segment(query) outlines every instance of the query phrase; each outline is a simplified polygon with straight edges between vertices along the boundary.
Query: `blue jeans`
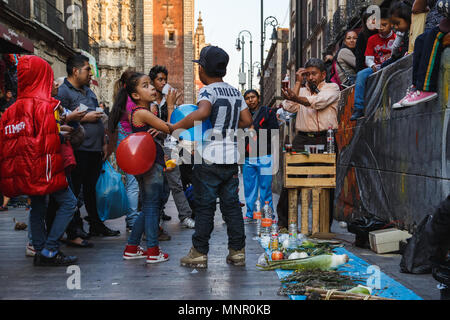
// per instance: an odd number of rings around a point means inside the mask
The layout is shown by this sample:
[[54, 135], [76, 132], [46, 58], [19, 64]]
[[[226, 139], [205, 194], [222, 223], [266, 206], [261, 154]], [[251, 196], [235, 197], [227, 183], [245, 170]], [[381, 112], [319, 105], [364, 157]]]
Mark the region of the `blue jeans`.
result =
[[273, 212], [272, 193], [272, 155], [266, 155], [266, 156], [255, 158], [246, 158], [243, 167], [244, 188], [247, 211], [246, 216], [253, 219], [254, 205], [258, 197], [258, 193], [260, 194], [261, 210], [267, 200]]
[[365, 89], [366, 87], [367, 80], [370, 75], [374, 73], [372, 69], [373, 68], [367, 68], [359, 71], [356, 78], [355, 93], [355, 97], [354, 110], [364, 110]]
[[40, 251], [45, 248], [51, 251], [57, 251], [59, 248], [59, 239], [64, 233], [74, 214], [77, 209], [77, 200], [70, 188], [67, 188], [56, 192], [51, 195], [59, 205], [54, 221], [50, 230], [46, 230], [45, 217], [47, 209], [46, 196], [30, 196], [31, 202], [30, 221], [32, 244], [36, 251]]
[[204, 164], [200, 165], [194, 165], [193, 174], [194, 201], [195, 207], [195, 231], [192, 237], [193, 247], [201, 253], [207, 254], [209, 250], [209, 241], [214, 225], [214, 216], [216, 209], [216, 201], [219, 196], [220, 202], [220, 210], [227, 225], [228, 243], [228, 248], [235, 250], [240, 250], [245, 247], [245, 232], [242, 211], [239, 202], [239, 196], [237, 191], [239, 186], [238, 169], [238, 164], [229, 165]]
[[[139, 215], [138, 209], [139, 191], [139, 185], [134, 175], [126, 174], [125, 177], [126, 177], [125, 186], [126, 192], [129, 202], [129, 209], [126, 216], [126, 224], [128, 228], [133, 228], [135, 221]], [[120, 121], [118, 125], [119, 129], [118, 132], [118, 136], [117, 147], [128, 135], [124, 131], [121, 126]]]
[[159, 217], [162, 204], [162, 199], [164, 184], [163, 168], [160, 164], [156, 163], [149, 171], [142, 175], [136, 177], [142, 197], [142, 212], [140, 212], [136, 220], [128, 241], [128, 245], [139, 245], [144, 232], [145, 230], [147, 241], [147, 248], [158, 246]]

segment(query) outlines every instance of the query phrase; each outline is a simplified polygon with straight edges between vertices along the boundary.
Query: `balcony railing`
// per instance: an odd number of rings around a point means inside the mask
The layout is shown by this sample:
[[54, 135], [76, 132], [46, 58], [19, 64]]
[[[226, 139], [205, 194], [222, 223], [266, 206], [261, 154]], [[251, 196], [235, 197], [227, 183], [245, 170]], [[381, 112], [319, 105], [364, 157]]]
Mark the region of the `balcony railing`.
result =
[[[15, 0], [8, 0], [7, 3], [3, 1], [4, 5], [8, 7], [13, 11], [21, 15], [25, 18], [29, 19], [31, 15], [30, 2], [29, 0], [23, 0], [19, 1]], [[0, 0], [1, 3], [2, 1], [3, 0]]]
[[344, 32], [347, 26], [347, 21], [346, 10], [345, 6], [338, 6], [338, 8], [336, 11], [333, 16], [332, 27], [332, 31], [333, 37], [334, 39], [338, 38], [340, 34]]
[[85, 51], [88, 52], [93, 55], [96, 59], [98, 62], [99, 56], [99, 45], [94, 39], [90, 37], [86, 31], [82, 29], [81, 29], [74, 31], [74, 47]]
[[373, 1], [367, 0], [347, 0], [346, 11], [346, 15], [349, 20], [355, 19], [356, 18], [360, 18], [361, 9], [372, 4]]
[[64, 37], [64, 30], [66, 26], [63, 20], [63, 16], [61, 12], [48, 1], [46, 0], [34, 0], [34, 13], [35, 19], [39, 22], [43, 24], [53, 31], [60, 35]]

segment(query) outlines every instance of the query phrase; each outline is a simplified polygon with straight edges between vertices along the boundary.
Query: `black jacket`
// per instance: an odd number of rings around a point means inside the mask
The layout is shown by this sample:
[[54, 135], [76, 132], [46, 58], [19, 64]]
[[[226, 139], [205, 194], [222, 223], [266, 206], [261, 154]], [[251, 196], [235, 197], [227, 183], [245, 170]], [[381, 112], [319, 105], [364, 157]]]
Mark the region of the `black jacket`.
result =
[[[256, 140], [257, 138], [258, 151], [257, 155], [259, 157], [271, 154], [271, 140], [272, 134], [271, 130], [275, 129], [279, 129], [278, 121], [276, 117], [276, 111], [266, 106], [262, 106], [252, 115], [254, 119], [253, 122], [253, 126], [257, 133]], [[267, 129], [267, 152], [263, 152], [263, 151], [259, 149], [259, 138], [260, 134], [259, 129]], [[249, 142], [249, 138], [246, 138], [246, 158], [250, 156], [251, 148]]]

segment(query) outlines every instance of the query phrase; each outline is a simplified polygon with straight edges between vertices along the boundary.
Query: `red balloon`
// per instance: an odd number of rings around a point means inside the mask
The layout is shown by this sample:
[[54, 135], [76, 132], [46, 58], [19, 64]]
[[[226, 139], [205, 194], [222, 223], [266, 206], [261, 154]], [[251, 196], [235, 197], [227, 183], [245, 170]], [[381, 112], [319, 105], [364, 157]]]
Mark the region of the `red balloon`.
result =
[[152, 136], [146, 132], [139, 132], [130, 135], [120, 143], [116, 151], [116, 157], [118, 166], [126, 173], [134, 175], [140, 175], [150, 170], [154, 163], [156, 156], [156, 146]]

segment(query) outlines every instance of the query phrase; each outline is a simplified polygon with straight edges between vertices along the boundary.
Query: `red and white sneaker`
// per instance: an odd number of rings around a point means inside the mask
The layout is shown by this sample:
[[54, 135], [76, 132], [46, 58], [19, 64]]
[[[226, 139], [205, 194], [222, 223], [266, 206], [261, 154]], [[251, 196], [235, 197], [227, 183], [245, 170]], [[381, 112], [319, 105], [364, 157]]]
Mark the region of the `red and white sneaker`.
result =
[[160, 249], [159, 246], [154, 246], [156, 247], [148, 248], [147, 253], [147, 258], [146, 263], [155, 263], [164, 262], [169, 260], [169, 256], [167, 253], [163, 253]]
[[403, 106], [412, 106], [429, 101], [437, 97], [438, 96], [436, 92], [430, 92], [420, 91], [418, 90], [414, 92], [408, 97], [409, 98], [402, 102]]
[[407, 89], [405, 97], [401, 99], [401, 100], [396, 103], [393, 104], [392, 108], [395, 109], [401, 108], [404, 107], [403, 102], [408, 100], [412, 94], [416, 91], [417, 91], [415, 86], [413, 85], [412, 85]]
[[133, 245], [127, 245], [124, 251], [123, 255], [123, 259], [128, 260], [138, 259], [145, 258], [147, 253], [142, 247]]
[[34, 257], [36, 255], [36, 251], [33, 246], [29, 243], [28, 243], [26, 247], [26, 256], [29, 257]]

